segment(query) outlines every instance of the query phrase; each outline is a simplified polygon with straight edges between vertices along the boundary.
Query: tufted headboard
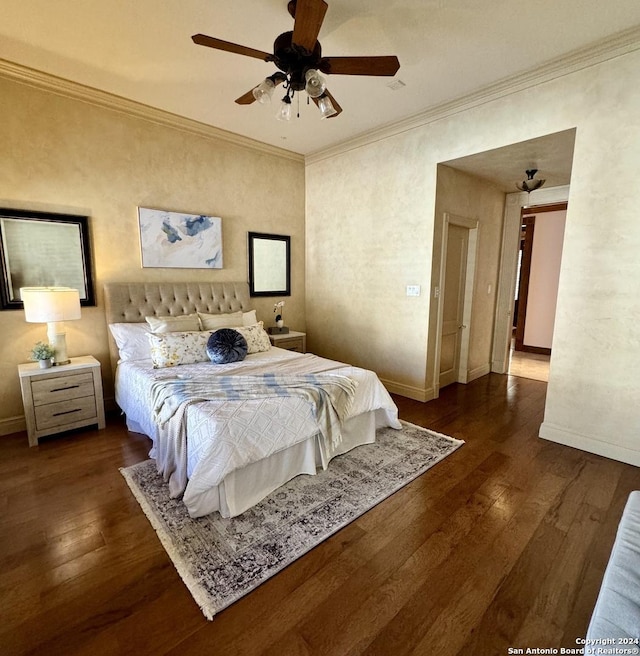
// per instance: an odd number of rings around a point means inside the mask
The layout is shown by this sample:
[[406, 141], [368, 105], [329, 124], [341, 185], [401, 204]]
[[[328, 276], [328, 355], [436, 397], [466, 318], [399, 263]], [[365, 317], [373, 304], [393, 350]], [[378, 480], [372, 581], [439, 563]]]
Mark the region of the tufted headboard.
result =
[[[137, 283], [105, 283], [104, 288], [106, 323], [137, 323], [144, 322], [146, 316], [175, 316], [193, 313], [198, 311], [212, 314], [234, 312], [239, 310], [247, 311], [251, 309], [248, 283], [244, 282], [227, 282]], [[113, 339], [109, 334], [109, 348], [112, 366], [114, 370], [118, 357], [117, 349]]]

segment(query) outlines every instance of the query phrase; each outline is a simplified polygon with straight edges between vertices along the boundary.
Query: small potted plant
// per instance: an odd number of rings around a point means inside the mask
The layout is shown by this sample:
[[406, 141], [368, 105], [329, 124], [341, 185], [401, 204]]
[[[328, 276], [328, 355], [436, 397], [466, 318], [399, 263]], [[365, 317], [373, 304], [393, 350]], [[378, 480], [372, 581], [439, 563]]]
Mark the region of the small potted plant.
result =
[[32, 349], [31, 354], [31, 360], [38, 361], [41, 368], [48, 368], [52, 366], [52, 359], [55, 354], [54, 348], [49, 344], [39, 341], [35, 345]]

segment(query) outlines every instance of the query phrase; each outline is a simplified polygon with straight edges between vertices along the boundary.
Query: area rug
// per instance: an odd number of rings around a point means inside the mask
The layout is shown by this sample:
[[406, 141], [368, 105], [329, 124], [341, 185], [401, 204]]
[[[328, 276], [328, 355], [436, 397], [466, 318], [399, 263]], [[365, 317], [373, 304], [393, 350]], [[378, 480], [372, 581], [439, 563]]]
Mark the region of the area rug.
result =
[[330, 467], [314, 476], [300, 475], [274, 492], [257, 505], [236, 518], [224, 519], [216, 512], [201, 518], [191, 519], [181, 501], [169, 498], [168, 487], [155, 469], [155, 461], [148, 460], [120, 470], [186, 585], [208, 619], [250, 591], [427, 470], [461, 446], [464, 442], [402, 421], [402, 430], [378, 429], [375, 444], [358, 447], [332, 461]]

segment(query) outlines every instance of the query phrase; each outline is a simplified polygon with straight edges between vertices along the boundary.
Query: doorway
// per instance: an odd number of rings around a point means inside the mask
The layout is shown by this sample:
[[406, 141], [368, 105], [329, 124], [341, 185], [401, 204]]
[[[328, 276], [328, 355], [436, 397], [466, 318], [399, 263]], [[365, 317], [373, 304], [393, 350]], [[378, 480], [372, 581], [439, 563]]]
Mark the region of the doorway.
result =
[[442, 388], [457, 381], [460, 361], [461, 331], [466, 327], [463, 323], [464, 301], [464, 291], [466, 279], [466, 269], [469, 237], [467, 228], [453, 224], [449, 226], [445, 258], [445, 280], [442, 290], [442, 310], [440, 356], [439, 388]]
[[476, 263], [478, 221], [445, 212], [443, 225], [438, 316], [438, 342], [435, 377], [437, 390], [455, 382], [468, 383], [468, 360], [472, 301]]
[[[516, 287], [522, 228], [523, 207], [526, 213], [534, 210], [526, 205], [529, 199], [527, 193], [513, 193], [506, 196], [504, 227], [495, 320], [491, 371], [497, 373], [509, 373], [512, 349]], [[569, 193], [569, 186], [536, 190], [536, 212], [542, 207], [562, 203], [566, 205]]]

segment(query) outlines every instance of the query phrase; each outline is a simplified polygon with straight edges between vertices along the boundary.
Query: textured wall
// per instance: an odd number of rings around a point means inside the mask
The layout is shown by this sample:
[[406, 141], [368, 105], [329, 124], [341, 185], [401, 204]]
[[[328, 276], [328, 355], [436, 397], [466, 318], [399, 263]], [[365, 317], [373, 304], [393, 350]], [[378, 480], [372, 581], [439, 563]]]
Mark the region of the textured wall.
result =
[[[205, 280], [226, 281], [247, 279], [247, 231], [261, 231], [292, 235], [292, 298], [287, 300], [287, 322], [296, 328], [304, 330], [304, 163], [224, 141], [199, 136], [10, 81], [0, 79], [0, 206], [89, 214], [98, 307], [83, 309], [81, 321], [66, 323], [69, 355], [92, 354], [102, 361], [107, 395], [112, 396], [105, 320], [102, 305], [102, 284], [107, 281]], [[224, 270], [141, 268], [137, 210], [138, 206], [196, 213], [206, 213], [222, 217]], [[22, 409], [16, 365], [27, 360], [31, 344], [46, 337], [46, 326], [25, 323], [22, 311], [0, 311], [0, 433], [19, 428]], [[273, 299], [256, 301], [259, 317], [271, 323]]]
[[436, 190], [437, 163], [575, 127], [577, 131], [554, 338], [554, 349], [542, 436], [640, 465], [640, 409], [636, 401], [640, 396], [640, 341], [638, 329], [640, 302], [636, 284], [640, 276], [640, 224], [637, 220], [637, 173], [640, 159], [640, 55], [637, 51], [416, 128], [325, 158], [316, 157], [307, 167], [307, 318], [310, 347], [369, 367], [408, 392], [426, 391], [429, 295], [414, 299], [405, 297], [404, 284], [421, 284], [423, 290], [430, 289]]

